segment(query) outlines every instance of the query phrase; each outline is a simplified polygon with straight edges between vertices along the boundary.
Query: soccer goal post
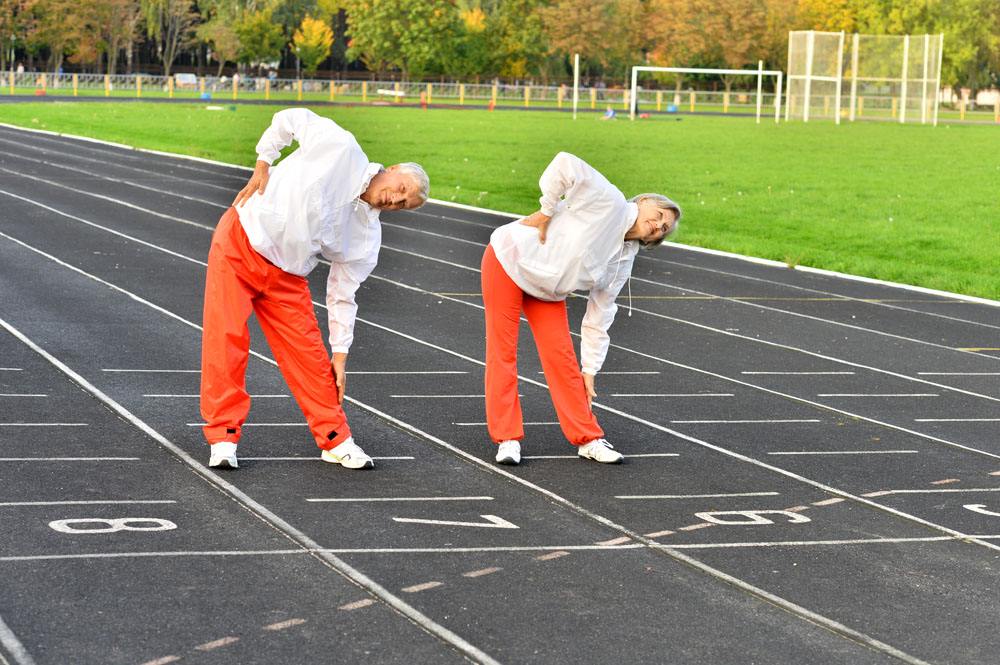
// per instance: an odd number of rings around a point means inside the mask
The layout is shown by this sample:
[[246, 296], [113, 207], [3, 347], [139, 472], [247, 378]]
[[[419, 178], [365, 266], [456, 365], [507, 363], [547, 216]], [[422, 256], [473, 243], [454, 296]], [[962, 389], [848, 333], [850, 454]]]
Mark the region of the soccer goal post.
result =
[[763, 83], [764, 77], [775, 77], [774, 108], [774, 119], [775, 123], [779, 122], [781, 110], [782, 98], [783, 72], [776, 70], [764, 70], [762, 61], [758, 61], [758, 69], [728, 69], [633, 66], [631, 72], [631, 85], [629, 101], [630, 119], [635, 119], [638, 100], [641, 93], [638, 84], [639, 72], [731, 76], [753, 77], [756, 81], [755, 108], [756, 123], [760, 122], [763, 105]]

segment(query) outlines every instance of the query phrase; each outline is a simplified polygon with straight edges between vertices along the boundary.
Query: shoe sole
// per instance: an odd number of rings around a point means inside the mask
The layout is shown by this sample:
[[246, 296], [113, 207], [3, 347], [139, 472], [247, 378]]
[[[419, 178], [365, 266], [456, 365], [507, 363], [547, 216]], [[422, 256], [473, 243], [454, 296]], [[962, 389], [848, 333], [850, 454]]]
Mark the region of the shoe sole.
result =
[[355, 470], [374, 469], [374, 465], [373, 461], [369, 460], [365, 462], [360, 466], [350, 466], [338, 460], [328, 458], [324, 456], [321, 456], [321, 460], [327, 463], [336, 464], [348, 469]]
[[519, 465], [520, 461], [510, 457], [506, 457], [504, 458], [496, 460], [498, 464], [503, 465], [511, 466], [515, 466]]
[[210, 461], [208, 466], [211, 468], [226, 469], [238, 469], [238, 462], [235, 460], [231, 460], [228, 458], [224, 458], [214, 462]]
[[604, 464], [620, 464], [624, 462], [624, 456], [617, 458], [619, 459], [608, 461], [602, 461], [592, 457], [580, 455], [579, 459], [585, 460], [589, 460]]

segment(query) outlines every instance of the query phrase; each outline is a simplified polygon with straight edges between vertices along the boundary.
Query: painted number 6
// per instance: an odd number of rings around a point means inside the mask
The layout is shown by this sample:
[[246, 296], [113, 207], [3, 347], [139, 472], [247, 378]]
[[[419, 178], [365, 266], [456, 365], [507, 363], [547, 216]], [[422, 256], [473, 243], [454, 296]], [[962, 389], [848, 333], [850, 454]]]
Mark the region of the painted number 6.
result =
[[[49, 527], [61, 533], [76, 534], [102, 534], [123, 531], [163, 531], [176, 529], [178, 525], [167, 520], [156, 518], [122, 518], [114, 519], [92, 518], [58, 520], [50, 522]], [[101, 525], [88, 528], [82, 525], [86, 524]], [[79, 528], [73, 525], [81, 525]]]

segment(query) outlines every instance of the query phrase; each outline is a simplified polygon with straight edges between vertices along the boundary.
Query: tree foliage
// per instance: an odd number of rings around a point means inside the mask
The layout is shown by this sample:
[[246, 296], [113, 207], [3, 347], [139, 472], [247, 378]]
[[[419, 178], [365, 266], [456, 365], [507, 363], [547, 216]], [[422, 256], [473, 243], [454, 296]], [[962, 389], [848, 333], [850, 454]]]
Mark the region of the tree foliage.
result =
[[334, 37], [332, 31], [328, 25], [322, 21], [307, 16], [298, 30], [293, 35], [293, 50], [301, 61], [304, 70], [309, 76], [314, 75], [318, 68], [319, 64], [327, 58], [330, 52]]

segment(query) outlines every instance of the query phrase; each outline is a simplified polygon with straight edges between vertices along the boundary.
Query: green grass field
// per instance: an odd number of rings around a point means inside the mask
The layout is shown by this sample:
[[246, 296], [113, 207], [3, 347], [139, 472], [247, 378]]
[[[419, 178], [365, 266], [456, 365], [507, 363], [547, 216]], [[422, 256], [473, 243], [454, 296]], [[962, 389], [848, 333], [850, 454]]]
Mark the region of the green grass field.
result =
[[[680, 202], [686, 213], [677, 242], [1000, 300], [1000, 127], [945, 124], [937, 128], [887, 123], [756, 125], [752, 119], [697, 116], [657, 116], [650, 120], [602, 122], [589, 113], [574, 122], [566, 113], [428, 110], [382, 107], [323, 107], [317, 109], [354, 133], [372, 160], [388, 163], [411, 160], [424, 164], [432, 179], [432, 197], [524, 214], [537, 208], [537, 178], [556, 151], [566, 150], [585, 158], [627, 194], [660, 190]], [[252, 149], [276, 108], [244, 105], [233, 111], [206, 111], [203, 105], [86, 103], [0, 104], [0, 121], [247, 165], [256, 159]]]

